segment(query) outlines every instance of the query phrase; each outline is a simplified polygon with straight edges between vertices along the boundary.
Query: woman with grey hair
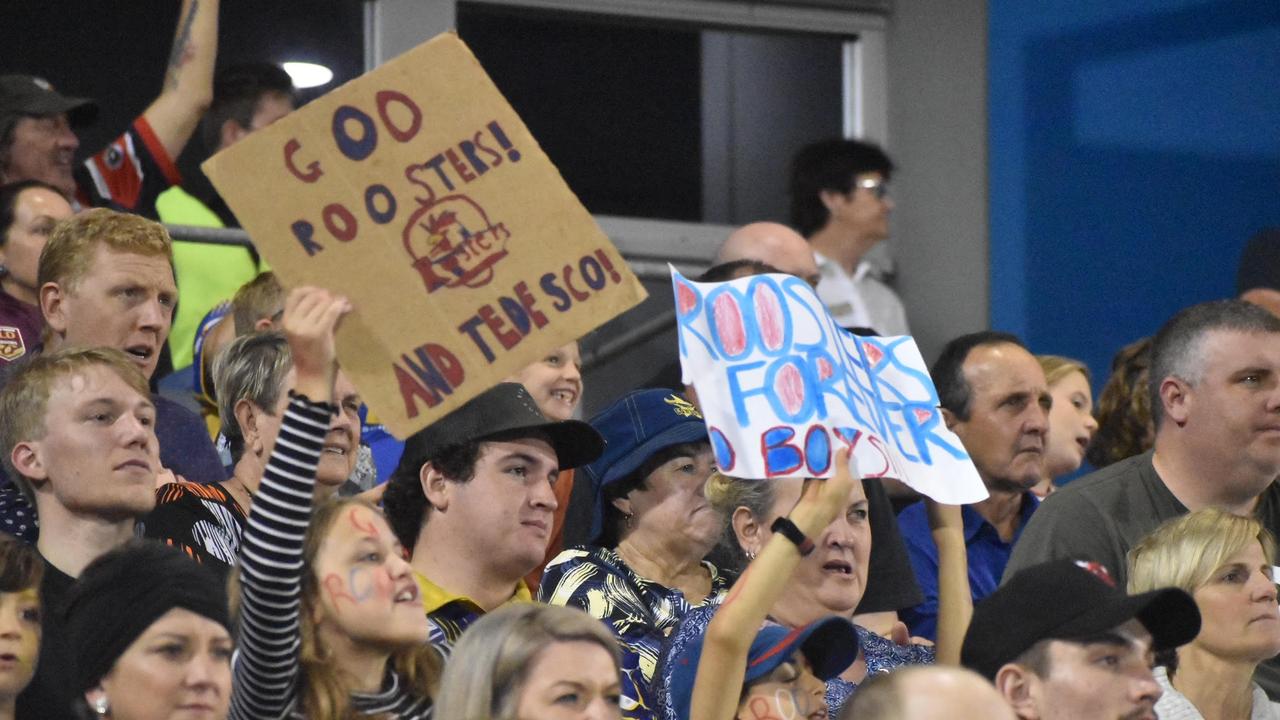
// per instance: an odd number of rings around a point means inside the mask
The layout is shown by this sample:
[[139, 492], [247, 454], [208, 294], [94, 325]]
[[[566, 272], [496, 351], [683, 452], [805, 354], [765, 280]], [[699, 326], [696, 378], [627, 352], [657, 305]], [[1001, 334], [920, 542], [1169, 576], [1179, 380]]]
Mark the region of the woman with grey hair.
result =
[[470, 627], [455, 646], [441, 681], [441, 691], [434, 710], [434, 720], [617, 720], [620, 716], [619, 647], [603, 623], [582, 611], [565, 607], [527, 603], [509, 605], [484, 616]]
[[[292, 358], [284, 334], [274, 331], [242, 335], [220, 352], [213, 366], [223, 433], [228, 442], [234, 464], [231, 476], [222, 483], [203, 485], [178, 478], [157, 488], [157, 506], [144, 520], [144, 536], [165, 542], [223, 575], [236, 564], [245, 523], [277, 435], [294, 377]], [[349, 478], [357, 461], [361, 426], [358, 415], [360, 400], [349, 380], [339, 371], [335, 391], [341, 410], [317, 472], [317, 494], [330, 495]]]

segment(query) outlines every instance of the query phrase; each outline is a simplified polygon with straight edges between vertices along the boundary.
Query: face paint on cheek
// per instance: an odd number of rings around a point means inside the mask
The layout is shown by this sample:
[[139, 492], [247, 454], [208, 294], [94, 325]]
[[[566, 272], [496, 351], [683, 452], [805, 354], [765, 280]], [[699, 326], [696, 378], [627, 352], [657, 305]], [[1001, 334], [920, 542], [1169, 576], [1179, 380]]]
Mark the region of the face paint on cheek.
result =
[[778, 689], [775, 693], [774, 703], [783, 720], [792, 720], [805, 717], [813, 710], [812, 698], [793, 689]]
[[322, 580], [322, 586], [329, 595], [331, 603], [336, 607], [339, 600], [346, 600], [354, 604], [358, 601], [346, 591], [346, 588], [341, 578], [334, 573], [330, 573]]
[[362, 603], [369, 599], [375, 591], [374, 582], [365, 579], [368, 574], [366, 568], [354, 567], [349, 571], [348, 580], [348, 585], [350, 588], [351, 596], [355, 602]]
[[748, 710], [753, 720], [783, 720], [775, 712], [775, 708], [766, 698], [756, 696], [751, 698], [748, 704]]
[[395, 584], [388, 570], [383, 567], [379, 567], [374, 573], [373, 578], [374, 590], [379, 600], [389, 600], [393, 597], [394, 593]]

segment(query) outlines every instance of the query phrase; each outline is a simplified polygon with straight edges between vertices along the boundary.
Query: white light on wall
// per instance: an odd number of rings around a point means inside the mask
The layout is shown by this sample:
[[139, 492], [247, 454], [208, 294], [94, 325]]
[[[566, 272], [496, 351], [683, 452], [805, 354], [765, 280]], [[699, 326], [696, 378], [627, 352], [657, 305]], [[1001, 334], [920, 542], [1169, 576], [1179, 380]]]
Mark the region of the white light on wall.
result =
[[291, 61], [283, 63], [283, 68], [290, 76], [295, 87], [301, 89], [321, 86], [330, 82], [333, 78], [333, 73], [328, 67], [312, 63]]

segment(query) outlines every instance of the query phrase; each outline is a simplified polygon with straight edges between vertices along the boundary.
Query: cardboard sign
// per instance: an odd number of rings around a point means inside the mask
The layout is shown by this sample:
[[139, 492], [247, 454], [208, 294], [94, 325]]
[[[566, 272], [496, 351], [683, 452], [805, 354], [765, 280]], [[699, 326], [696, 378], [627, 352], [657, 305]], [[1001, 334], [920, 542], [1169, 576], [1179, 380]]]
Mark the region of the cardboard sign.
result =
[[437, 37], [251, 135], [207, 161], [203, 168], [286, 287], [313, 284], [346, 294], [356, 306], [339, 331], [337, 356], [373, 411], [394, 434], [403, 439], [549, 351], [577, 338], [644, 299], [644, 289], [464, 44], [450, 32]]
[[791, 476], [828, 477], [834, 473], [834, 458], [850, 446], [862, 477], [892, 477], [939, 501], [951, 504], [973, 503], [988, 495], [960, 440], [943, 423], [936, 390], [918, 349], [911, 337], [857, 337], [839, 328], [808, 283], [791, 275], [761, 275], [720, 283], [692, 283], [672, 267], [680, 353], [684, 382], [695, 387], [721, 471], [736, 477], [760, 479]]

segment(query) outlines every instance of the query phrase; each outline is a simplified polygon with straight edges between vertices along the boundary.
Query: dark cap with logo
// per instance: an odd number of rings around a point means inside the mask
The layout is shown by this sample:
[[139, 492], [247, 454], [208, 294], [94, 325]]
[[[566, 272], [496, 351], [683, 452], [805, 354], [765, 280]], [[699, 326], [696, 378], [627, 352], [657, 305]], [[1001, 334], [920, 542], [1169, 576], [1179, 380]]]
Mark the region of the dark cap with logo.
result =
[[556, 452], [560, 469], [574, 468], [596, 459], [604, 449], [604, 438], [588, 424], [579, 420], [552, 421], [542, 414], [533, 398], [520, 383], [503, 382], [489, 389], [431, 425], [408, 437], [396, 474], [417, 477], [418, 470], [428, 459], [437, 455], [442, 448], [500, 437], [519, 437], [522, 433], [545, 436]]
[[962, 647], [962, 664], [992, 680], [1003, 665], [1012, 662], [1038, 642], [1045, 640], [1087, 641], [1099, 637], [1132, 619], [1137, 619], [1152, 636], [1152, 648], [1157, 652], [1178, 647], [1193, 639], [1200, 630], [1200, 615], [1194, 600], [1183, 590], [1171, 588], [1130, 596], [1118, 587], [1107, 569], [1098, 562], [1063, 559], [1035, 565], [1018, 572], [1002, 586], [977, 604]]
[[98, 107], [92, 99], [63, 96], [45, 79], [25, 74], [0, 74], [0, 136], [6, 133], [20, 118], [28, 116], [47, 116], [66, 113], [72, 126], [76, 127], [90, 124], [97, 117]]

